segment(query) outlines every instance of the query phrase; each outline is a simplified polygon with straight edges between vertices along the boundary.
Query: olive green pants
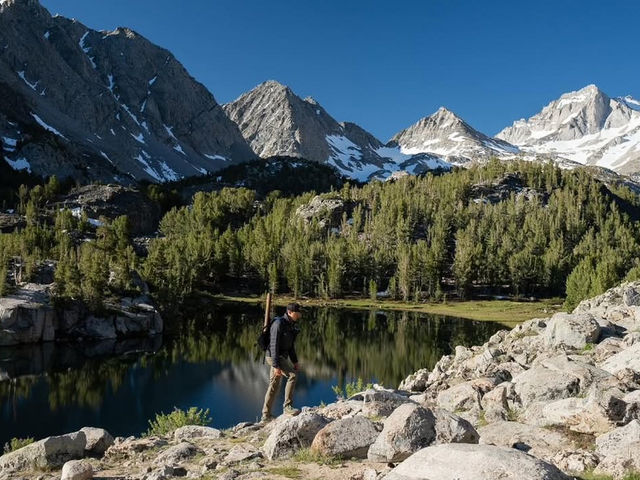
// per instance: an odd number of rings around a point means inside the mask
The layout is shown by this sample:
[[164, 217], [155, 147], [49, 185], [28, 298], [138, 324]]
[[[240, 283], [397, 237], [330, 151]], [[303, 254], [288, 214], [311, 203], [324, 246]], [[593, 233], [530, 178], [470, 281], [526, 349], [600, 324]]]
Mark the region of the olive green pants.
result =
[[[262, 413], [263, 417], [267, 417], [271, 416], [272, 407], [280, 387], [282, 376], [276, 376], [273, 366], [273, 362], [271, 357], [267, 356], [265, 360], [267, 364], [271, 366], [269, 383], [265, 397]], [[293, 407], [293, 394], [297, 378], [297, 373], [292, 362], [287, 357], [279, 356], [279, 366], [283, 373], [288, 377], [286, 382], [284, 408]]]

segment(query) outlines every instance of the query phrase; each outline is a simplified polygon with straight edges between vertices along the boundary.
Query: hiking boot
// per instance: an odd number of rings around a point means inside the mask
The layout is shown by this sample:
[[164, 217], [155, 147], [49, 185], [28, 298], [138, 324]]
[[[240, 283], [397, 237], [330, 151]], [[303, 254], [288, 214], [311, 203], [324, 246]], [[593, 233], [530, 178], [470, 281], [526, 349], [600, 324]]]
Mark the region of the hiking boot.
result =
[[271, 415], [262, 415], [260, 422], [261, 423], [265, 424], [268, 423], [274, 419], [275, 418]]
[[284, 414], [291, 416], [297, 416], [299, 413], [300, 415], [300, 409], [295, 408], [290, 406], [288, 406], [284, 408]]

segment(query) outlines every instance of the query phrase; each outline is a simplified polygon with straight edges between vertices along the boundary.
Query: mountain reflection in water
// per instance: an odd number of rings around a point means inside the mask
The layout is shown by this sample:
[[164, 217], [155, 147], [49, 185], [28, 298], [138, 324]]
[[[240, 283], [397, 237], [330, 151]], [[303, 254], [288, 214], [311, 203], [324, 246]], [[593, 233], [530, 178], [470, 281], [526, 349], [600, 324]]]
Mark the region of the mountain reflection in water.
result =
[[[99, 426], [107, 429], [115, 436], [137, 435], [146, 430], [148, 421], [155, 413], [196, 406], [210, 409], [214, 427], [225, 428], [242, 421], [253, 421], [259, 416], [269, 373], [254, 345], [261, 324], [262, 312], [259, 307], [243, 304], [225, 304], [216, 306], [164, 337], [119, 341], [112, 340], [95, 343], [56, 343], [0, 349], [0, 445], [13, 437], [42, 437], [76, 430], [84, 426]], [[432, 368], [440, 357], [451, 352], [456, 346], [482, 344], [503, 325], [411, 312], [353, 310], [319, 307], [307, 309], [301, 324], [296, 348], [303, 368], [296, 389], [296, 405], [301, 406], [333, 401], [335, 397], [331, 387], [358, 378], [394, 387], [409, 374], [422, 367]]]

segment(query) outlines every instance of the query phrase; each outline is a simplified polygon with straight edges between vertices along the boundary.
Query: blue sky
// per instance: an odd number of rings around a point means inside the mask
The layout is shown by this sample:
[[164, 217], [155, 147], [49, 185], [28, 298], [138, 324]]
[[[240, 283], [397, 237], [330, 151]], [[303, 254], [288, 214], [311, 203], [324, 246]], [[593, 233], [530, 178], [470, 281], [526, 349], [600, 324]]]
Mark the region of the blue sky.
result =
[[230, 101], [268, 78], [288, 84], [300, 97], [313, 96], [339, 121], [354, 121], [384, 141], [400, 130], [445, 105], [480, 130], [492, 135], [519, 118], [531, 116], [559, 94], [594, 83], [611, 96], [630, 94], [640, 98], [640, 37], [637, 26], [640, 15], [640, 2], [633, 0], [528, 0], [427, 0], [419, 1], [339, 0], [40, 0], [51, 12], [74, 18], [93, 28], [110, 30], [118, 26], [127, 26], [173, 52], [195, 78], [207, 86], [221, 104]]

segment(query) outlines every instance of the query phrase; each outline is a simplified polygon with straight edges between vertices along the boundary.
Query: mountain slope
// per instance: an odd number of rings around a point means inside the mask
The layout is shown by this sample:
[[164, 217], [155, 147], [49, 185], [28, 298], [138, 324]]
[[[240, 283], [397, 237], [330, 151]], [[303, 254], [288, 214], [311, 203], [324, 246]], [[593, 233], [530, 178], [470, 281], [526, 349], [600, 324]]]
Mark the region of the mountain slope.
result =
[[542, 111], [528, 119], [518, 120], [498, 134], [497, 138], [519, 145], [524, 152], [554, 155], [586, 165], [594, 165], [611, 169], [620, 173], [635, 174], [640, 172], [640, 103], [631, 97], [611, 98], [594, 85], [590, 85], [580, 90], [567, 93], [545, 106]]
[[165, 181], [212, 171], [227, 165], [229, 161], [244, 161], [255, 157], [234, 123], [230, 121], [205, 87], [194, 80], [172, 55], [129, 29], [119, 28], [112, 32], [100, 32], [89, 29], [78, 22], [58, 16], [53, 17], [35, 0], [4, 0], [0, 5], [0, 85], [4, 94], [0, 97], [0, 135], [6, 157], [14, 168], [28, 169], [42, 175], [71, 176], [79, 180], [115, 181], [125, 183], [140, 180]]
[[423, 118], [413, 125], [397, 134], [390, 140], [389, 145], [397, 145], [403, 153], [410, 155], [422, 153], [428, 153], [439, 156], [452, 163], [461, 164], [487, 159], [493, 156], [511, 158], [518, 152], [518, 148], [504, 141], [491, 138], [473, 128], [454, 113], [442, 106], [437, 112], [430, 116]]
[[435, 156], [423, 155], [416, 156], [402, 155], [396, 147], [387, 148], [374, 136], [356, 124], [348, 122], [339, 123], [313, 98], [301, 99], [290, 88], [275, 81], [266, 81], [232, 102], [224, 105], [225, 112], [238, 126], [243, 135], [255, 152], [262, 156], [282, 155], [300, 157], [334, 166], [343, 175], [363, 181], [373, 178], [385, 178], [395, 171], [406, 168], [415, 173], [438, 168], [449, 168], [448, 164]]

